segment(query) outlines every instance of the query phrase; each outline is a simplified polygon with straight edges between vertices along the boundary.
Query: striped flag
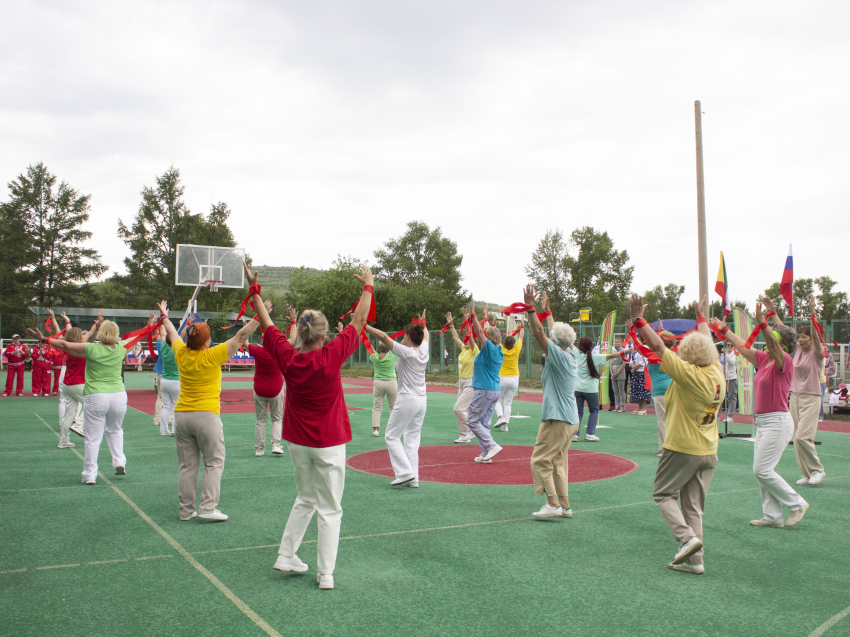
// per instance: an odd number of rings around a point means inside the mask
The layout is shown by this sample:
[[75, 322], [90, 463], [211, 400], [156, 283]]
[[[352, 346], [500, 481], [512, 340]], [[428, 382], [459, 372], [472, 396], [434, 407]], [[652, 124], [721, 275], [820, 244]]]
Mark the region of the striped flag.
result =
[[724, 320], [731, 312], [731, 300], [728, 293], [728, 282], [724, 256], [721, 250], [720, 255], [720, 264], [714, 291], [723, 299], [723, 310]]
[[793, 310], [794, 306], [793, 299], [793, 284], [794, 280], [793, 273], [793, 266], [792, 245], [789, 243], [789, 250], [780, 284], [780, 293], [788, 306], [789, 310], [789, 316], [793, 316]]

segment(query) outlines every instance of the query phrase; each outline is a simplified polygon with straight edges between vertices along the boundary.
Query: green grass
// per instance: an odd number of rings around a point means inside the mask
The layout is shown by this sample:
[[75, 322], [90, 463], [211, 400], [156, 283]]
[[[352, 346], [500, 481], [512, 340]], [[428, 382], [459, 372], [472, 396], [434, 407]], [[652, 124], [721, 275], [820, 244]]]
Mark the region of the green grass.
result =
[[[850, 504], [850, 435], [822, 432], [818, 436], [827, 479], [802, 493], [813, 506], [799, 527], [781, 530], [752, 528], [747, 521], [761, 516], [757, 485], [751, 471], [753, 443], [731, 439], [720, 441], [720, 462], [709, 492], [705, 521], [706, 574], [699, 577], [670, 571], [665, 567], [678, 547], [650, 498], [655, 467], [655, 418], [601, 412], [601, 443], [582, 447], [630, 458], [640, 465], [637, 471], [615, 479], [570, 485], [574, 519], [540, 522], [529, 517], [542, 503], [530, 486], [471, 486], [423, 483], [419, 490], [390, 488], [388, 479], [348, 469], [335, 591], [321, 592], [315, 586], [316, 528], [313, 522], [298, 555], [312, 568], [305, 576], [278, 573], [271, 568], [295, 493], [289, 456], [254, 458], [253, 414], [225, 415], [226, 460], [220, 508], [232, 517], [224, 524], [177, 520], [177, 459], [172, 438], [160, 438], [150, 416], [130, 409], [124, 422], [127, 476], [114, 477], [105, 443], [100, 451], [100, 469], [118, 490], [265, 622], [282, 635], [547, 635], [807, 635], [849, 605], [847, 533]], [[263, 635], [262, 630], [101, 479], [95, 487], [80, 485], [81, 460], [70, 450], [56, 450], [56, 399], [9, 398], [0, 403], [4, 445], [0, 459], [0, 635]], [[422, 445], [450, 444], [456, 435], [452, 394], [430, 394]], [[512, 421], [510, 434], [495, 434], [502, 444], [533, 445], [541, 405], [522, 402], [520, 412], [533, 418]], [[355, 439], [348, 445], [348, 455], [385, 447], [383, 439], [370, 437], [369, 411], [350, 412]], [[799, 476], [790, 448], [779, 463], [779, 472], [790, 482]], [[150, 374], [127, 374], [127, 387], [151, 389]], [[826, 635], [850, 635], [850, 617], [832, 627]], [[346, 397], [353, 406], [370, 407], [372, 396], [359, 394]]]

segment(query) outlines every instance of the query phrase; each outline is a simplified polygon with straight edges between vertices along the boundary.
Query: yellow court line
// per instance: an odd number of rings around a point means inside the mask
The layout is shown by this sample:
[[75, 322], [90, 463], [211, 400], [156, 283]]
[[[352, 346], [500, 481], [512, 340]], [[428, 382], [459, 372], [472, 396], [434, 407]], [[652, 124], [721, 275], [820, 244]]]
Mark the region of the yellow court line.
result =
[[15, 573], [25, 572], [27, 569], [25, 568], [21, 568], [23, 569], [17, 569], [1, 571], [0, 570], [0, 574]]
[[[188, 551], [166, 532], [118, 488], [109, 481], [102, 473], [98, 471], [98, 476], [106, 482], [116, 494], [120, 497], [191, 565], [197, 570], [257, 626], [271, 637], [282, 637], [279, 633], [249, 607], [217, 578], [194, 558]], [[35, 414], [44, 425], [59, 438], [59, 434], [46, 421], [37, 414]], [[72, 447], [73, 452], [83, 461], [83, 456]]]
[[96, 565], [116, 563], [126, 562], [130, 561], [127, 559], [117, 559], [113, 560], [110, 560], [90, 562], [86, 563], [89, 565]]
[[159, 555], [157, 556], [139, 557], [133, 558], [137, 561], [151, 560], [155, 559], [170, 558], [175, 556], [173, 555]]

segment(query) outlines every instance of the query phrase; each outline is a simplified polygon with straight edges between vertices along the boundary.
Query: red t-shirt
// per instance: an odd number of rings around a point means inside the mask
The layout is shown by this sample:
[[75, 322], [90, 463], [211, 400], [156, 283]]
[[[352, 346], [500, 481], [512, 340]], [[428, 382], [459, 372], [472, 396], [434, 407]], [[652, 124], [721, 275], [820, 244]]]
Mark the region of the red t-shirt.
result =
[[254, 390], [257, 395], [267, 398], [276, 398], [280, 393], [283, 386], [283, 376], [277, 363], [273, 357], [261, 346], [248, 344], [248, 354], [253, 357], [255, 361], [254, 384]]
[[66, 360], [68, 356], [66, 352], [54, 349], [53, 354], [53, 368], [60, 368], [66, 366]]
[[359, 347], [359, 337], [353, 326], [349, 323], [338, 337], [322, 348], [302, 354], [295, 349], [274, 325], [266, 331], [263, 341], [264, 348], [274, 356], [287, 384], [283, 420], [283, 439], [302, 446], [322, 448], [345, 444], [352, 439], [349, 417], [344, 399], [341, 377], [341, 366]]
[[763, 351], [753, 350], [756, 356], [758, 370], [754, 379], [754, 413], [758, 415], [774, 412], [789, 412], [788, 401], [794, 376], [794, 366], [792, 357], [784, 352], [784, 361], [781, 373], [774, 362], [768, 365], [771, 359], [769, 355]]
[[77, 385], [85, 383], [85, 378], [86, 358], [82, 357], [77, 357], [69, 354], [67, 355], [66, 372], [63, 381], [64, 384], [69, 385]]

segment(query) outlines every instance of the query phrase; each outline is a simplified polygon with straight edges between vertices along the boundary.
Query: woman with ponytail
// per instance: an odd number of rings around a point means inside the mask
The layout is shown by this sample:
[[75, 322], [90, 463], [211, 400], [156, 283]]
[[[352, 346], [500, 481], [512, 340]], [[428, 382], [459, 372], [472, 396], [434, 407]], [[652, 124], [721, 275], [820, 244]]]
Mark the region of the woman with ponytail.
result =
[[574, 443], [579, 441], [581, 422], [586, 402], [589, 410], [589, 417], [584, 440], [592, 443], [600, 440], [595, 434], [598, 421], [599, 405], [599, 379], [601, 375], [601, 369], [606, 361], [621, 356], [621, 352], [613, 352], [607, 355], [594, 353], [593, 341], [588, 337], [584, 337], [579, 340], [578, 348], [579, 352], [576, 357], [578, 365], [577, 378], [575, 388], [575, 397], [577, 405], [579, 428], [573, 438]]

